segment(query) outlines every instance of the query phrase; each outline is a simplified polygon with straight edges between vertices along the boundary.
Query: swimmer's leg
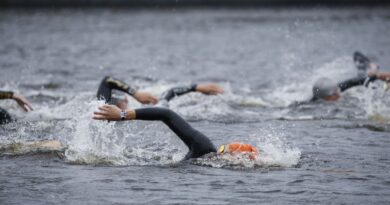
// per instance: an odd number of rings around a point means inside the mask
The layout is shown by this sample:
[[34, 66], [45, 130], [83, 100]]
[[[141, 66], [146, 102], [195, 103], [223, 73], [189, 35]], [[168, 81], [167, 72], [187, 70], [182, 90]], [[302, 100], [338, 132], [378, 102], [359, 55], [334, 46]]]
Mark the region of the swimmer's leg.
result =
[[136, 115], [136, 119], [141, 120], [157, 121], [161, 121], [165, 123], [186, 145], [189, 149], [189, 153], [187, 154], [186, 159], [191, 158], [196, 158], [208, 153], [212, 152], [216, 152], [215, 146], [213, 144], [204, 134], [195, 129], [176, 113], [168, 109], [164, 108], [150, 107], [152, 108], [141, 108], [135, 110]]
[[4, 109], [0, 108], [0, 124], [4, 124], [8, 123], [12, 121], [12, 118], [10, 114]]

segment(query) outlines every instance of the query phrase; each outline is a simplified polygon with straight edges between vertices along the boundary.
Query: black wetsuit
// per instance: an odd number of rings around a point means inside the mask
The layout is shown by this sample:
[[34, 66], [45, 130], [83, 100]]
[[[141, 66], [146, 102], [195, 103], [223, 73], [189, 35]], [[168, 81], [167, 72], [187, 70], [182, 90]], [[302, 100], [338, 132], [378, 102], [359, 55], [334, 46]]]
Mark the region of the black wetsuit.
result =
[[169, 109], [165, 108], [153, 107], [145, 108], [135, 109], [136, 117], [137, 120], [161, 121], [167, 125], [186, 145], [189, 149], [189, 151], [184, 159], [196, 158], [211, 152], [216, 152], [215, 146], [213, 144], [206, 136], [197, 130], [193, 128], [181, 117], [176, 113]]
[[[360, 86], [363, 85], [368, 86], [369, 84], [370, 83], [376, 80], [376, 77], [368, 77], [363, 75], [359, 75], [359, 76], [345, 80], [337, 84], [337, 86], [340, 90], [340, 92], [342, 92], [346, 91], [346, 90], [356, 86]], [[293, 105], [298, 105], [305, 104], [319, 100], [321, 98], [313, 97], [308, 101], [305, 101], [296, 103]]]
[[341, 93], [342, 92], [350, 88], [357, 86], [364, 85], [368, 86], [369, 83], [375, 81], [376, 79], [375, 77], [371, 77], [361, 76], [362, 77], [357, 77], [345, 80], [337, 84], [337, 85], [340, 89]]
[[[100, 100], [104, 100], [109, 104], [115, 104], [117, 103], [119, 99], [115, 98], [112, 97], [112, 91], [113, 89], [122, 91], [132, 96], [136, 93], [136, 89], [127, 84], [122, 81], [109, 76], [107, 76], [102, 80], [97, 93], [97, 98]], [[162, 94], [160, 100], [169, 102], [172, 99], [176, 96], [178, 96], [191, 92], [195, 92], [196, 90], [196, 84], [190, 84], [192, 85], [184, 86], [180, 86], [172, 88]]]
[[172, 99], [177, 96], [178, 96], [191, 92], [195, 92], [196, 90], [197, 84], [192, 84], [188, 86], [180, 86], [172, 88], [162, 94], [161, 99], [162, 100], [170, 101]]
[[[190, 150], [184, 159], [195, 158], [211, 152], [216, 152], [215, 146], [212, 143], [205, 135], [193, 128], [181, 117], [177, 114], [169, 109], [156, 107], [151, 107], [147, 108], [140, 108], [135, 110], [137, 120], [161, 121], [167, 125], [184, 143]], [[117, 79], [107, 76], [102, 80], [97, 93], [97, 98], [105, 101], [110, 104], [116, 104], [117, 100], [111, 96], [112, 89], [120, 90], [133, 96], [136, 91], [136, 89]], [[170, 89], [162, 94], [161, 100], [168, 102], [176, 96], [179, 96], [196, 90], [196, 83], [188, 86], [175, 87]]]
[[104, 100], [109, 104], [115, 104], [117, 103], [119, 99], [115, 98], [112, 97], [112, 90], [114, 89], [122, 91], [132, 96], [135, 94], [136, 90], [122, 81], [113, 78], [109, 76], [106, 76], [102, 81], [98, 89], [97, 94], [97, 98], [100, 100]]
[[[9, 122], [12, 121], [12, 118], [10, 114], [4, 109], [0, 107], [0, 124], [4, 124]], [[13, 92], [7, 91], [0, 91], [0, 100], [5, 99], [12, 99], [13, 96]]]
[[[211, 152], [216, 152], [215, 146], [213, 144], [204, 134], [193, 128], [181, 117], [170, 109], [155, 107], [151, 107], [145, 108], [136, 109], [136, 119], [140, 120], [161, 121], [167, 125], [184, 143], [188, 147], [189, 151], [184, 159], [196, 158]], [[102, 80], [97, 93], [97, 98], [100, 100], [104, 100], [110, 104], [116, 104], [117, 100], [111, 96], [111, 91], [114, 89], [119, 90], [134, 96], [136, 89], [117, 79], [107, 76]], [[169, 101], [175, 97], [191, 92], [195, 91], [196, 87], [196, 83], [188, 86], [174, 87], [163, 93], [160, 100]]]

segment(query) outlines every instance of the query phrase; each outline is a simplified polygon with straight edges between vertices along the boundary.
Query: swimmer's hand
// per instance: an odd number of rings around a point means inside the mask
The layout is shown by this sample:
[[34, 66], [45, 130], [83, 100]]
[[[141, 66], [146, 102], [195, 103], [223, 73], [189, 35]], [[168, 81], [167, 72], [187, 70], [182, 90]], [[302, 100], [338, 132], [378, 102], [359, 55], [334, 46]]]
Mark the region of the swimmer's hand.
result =
[[126, 95], [124, 99], [118, 101], [115, 105], [121, 109], [122, 110], [126, 110], [128, 104], [128, 100]]
[[156, 104], [158, 103], [158, 99], [152, 95], [146, 92], [143, 92], [137, 91], [133, 96], [136, 100], [143, 104]]
[[32, 111], [33, 109], [30, 103], [26, 98], [20, 95], [14, 93], [13, 95], [13, 99], [17, 102], [20, 107], [22, 107], [22, 109], [26, 112]]
[[196, 91], [208, 95], [213, 95], [222, 94], [224, 92], [223, 88], [215, 84], [211, 83], [207, 84], [198, 84], [196, 88]]
[[[93, 119], [98, 120], [121, 121], [121, 115], [120, 117], [121, 109], [114, 105], [103, 105], [98, 107], [99, 111], [95, 111], [93, 114]], [[135, 119], [135, 111], [132, 109], [127, 109], [126, 112], [125, 120], [130, 120]]]

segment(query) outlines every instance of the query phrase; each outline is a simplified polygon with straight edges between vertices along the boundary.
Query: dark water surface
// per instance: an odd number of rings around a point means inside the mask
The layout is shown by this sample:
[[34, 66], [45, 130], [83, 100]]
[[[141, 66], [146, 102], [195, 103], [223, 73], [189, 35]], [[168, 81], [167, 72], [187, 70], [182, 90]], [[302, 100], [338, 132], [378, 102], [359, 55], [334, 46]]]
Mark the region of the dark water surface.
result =
[[[101, 9], [79, 10], [0, 10], [0, 89], [23, 93], [34, 104], [35, 112], [24, 114], [13, 101], [1, 101], [0, 105], [20, 120], [0, 128], [0, 204], [236, 204], [240, 203], [309, 204], [390, 204], [390, 124], [389, 93], [383, 89], [383, 83], [378, 82], [368, 88], [354, 88], [344, 93], [340, 101], [332, 103], [323, 102], [291, 107], [294, 102], [310, 98], [312, 85], [317, 78], [325, 76], [340, 80], [356, 75], [351, 55], [357, 49], [380, 62], [382, 70], [390, 71], [390, 8], [347, 8], [339, 9], [235, 9], [129, 10]], [[171, 86], [196, 82], [218, 82], [227, 92], [219, 96], [206, 96], [194, 93], [173, 100], [169, 106], [212, 139], [215, 145], [238, 140], [256, 145], [261, 153], [260, 159], [254, 162], [237, 159], [212, 160], [206, 159], [190, 162], [180, 162], [186, 153], [186, 147], [161, 123], [136, 122], [114, 123], [91, 121], [91, 114], [100, 102], [94, 101], [94, 96], [101, 78], [106, 75], [112, 75], [157, 95]], [[63, 156], [43, 150], [19, 150], [18, 145], [43, 139], [58, 139], [67, 147]], [[128, 106], [139, 107], [138, 103], [130, 101]], [[10, 145], [15, 148], [10, 151], [3, 148]]]

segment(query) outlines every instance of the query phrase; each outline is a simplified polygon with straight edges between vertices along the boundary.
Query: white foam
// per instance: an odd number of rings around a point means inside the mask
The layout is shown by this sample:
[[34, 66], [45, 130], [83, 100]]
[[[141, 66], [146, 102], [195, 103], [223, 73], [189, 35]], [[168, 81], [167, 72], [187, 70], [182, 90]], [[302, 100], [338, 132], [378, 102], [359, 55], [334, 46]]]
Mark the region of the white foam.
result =
[[108, 164], [121, 165], [126, 164], [126, 160], [123, 155], [123, 151], [125, 147], [123, 143], [124, 138], [117, 135], [114, 128], [115, 124], [104, 121], [97, 121], [92, 119], [92, 115], [93, 111], [97, 110], [97, 106], [105, 103], [102, 101], [84, 101], [86, 102], [81, 102], [75, 107], [73, 111], [75, 114], [72, 119], [68, 121], [67, 125], [69, 126], [66, 132], [68, 149], [65, 154], [66, 160], [70, 162], [92, 164], [101, 164], [99, 163]]
[[382, 122], [390, 122], [390, 110], [389, 106], [390, 100], [389, 95], [390, 97], [390, 92], [386, 91], [383, 87], [384, 82], [378, 82], [378, 81], [373, 84], [370, 84], [369, 88], [364, 90], [366, 91], [359, 95], [353, 95], [358, 98], [362, 108], [366, 111], [366, 118]]
[[290, 167], [298, 164], [301, 155], [301, 151], [296, 147], [292, 147], [281, 138], [272, 134], [263, 135], [253, 135], [254, 138], [255, 136], [258, 140], [257, 146], [260, 151], [260, 156], [257, 160], [259, 165], [266, 166], [273, 166]]
[[249, 154], [244, 153], [242, 154], [237, 153], [233, 154], [219, 154], [211, 153], [201, 158], [195, 159], [192, 162], [199, 165], [208, 166], [219, 168], [223, 168], [224, 167], [237, 169], [248, 168], [255, 168], [259, 167], [263, 168], [276, 167], [291, 167], [297, 165], [300, 159], [301, 155], [301, 151], [297, 148], [293, 147], [284, 141], [282, 137], [278, 137], [278, 134], [270, 132], [266, 135], [267, 131], [262, 131], [262, 134], [253, 134], [249, 136], [249, 141], [257, 141], [256, 146], [260, 154], [253, 161]]

